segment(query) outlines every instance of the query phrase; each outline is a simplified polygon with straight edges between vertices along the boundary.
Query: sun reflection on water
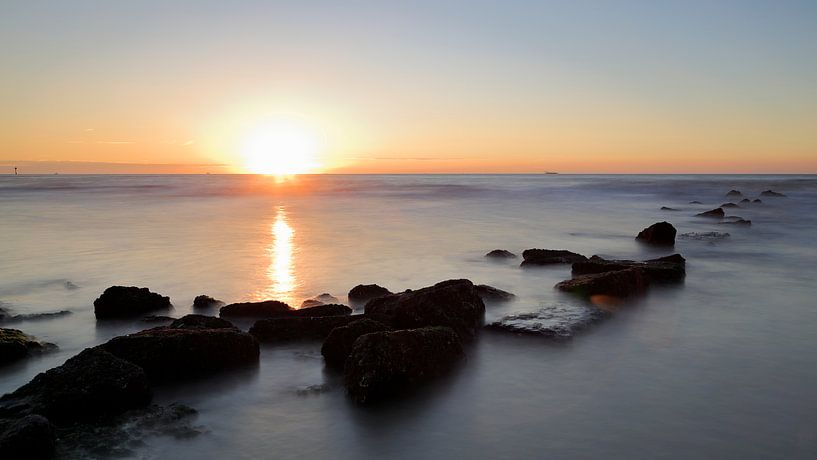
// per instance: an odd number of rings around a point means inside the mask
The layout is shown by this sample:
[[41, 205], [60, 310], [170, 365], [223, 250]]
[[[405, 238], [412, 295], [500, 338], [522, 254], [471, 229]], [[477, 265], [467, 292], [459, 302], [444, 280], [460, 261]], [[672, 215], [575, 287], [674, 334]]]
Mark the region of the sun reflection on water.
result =
[[293, 267], [293, 243], [294, 231], [290, 225], [284, 207], [278, 207], [275, 220], [271, 227], [272, 244], [266, 249], [271, 261], [266, 273], [269, 283], [268, 287], [263, 293], [264, 298], [284, 301], [290, 303], [296, 284]]

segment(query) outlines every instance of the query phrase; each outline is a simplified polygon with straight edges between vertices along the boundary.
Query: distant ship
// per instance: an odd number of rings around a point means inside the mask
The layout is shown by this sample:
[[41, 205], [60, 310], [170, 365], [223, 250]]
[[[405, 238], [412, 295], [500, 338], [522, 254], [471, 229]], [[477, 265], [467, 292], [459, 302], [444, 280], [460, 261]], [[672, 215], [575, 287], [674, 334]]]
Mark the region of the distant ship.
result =
[[559, 173], [557, 172], [549, 171], [545, 171], [544, 175], [545, 174], [554, 175]]

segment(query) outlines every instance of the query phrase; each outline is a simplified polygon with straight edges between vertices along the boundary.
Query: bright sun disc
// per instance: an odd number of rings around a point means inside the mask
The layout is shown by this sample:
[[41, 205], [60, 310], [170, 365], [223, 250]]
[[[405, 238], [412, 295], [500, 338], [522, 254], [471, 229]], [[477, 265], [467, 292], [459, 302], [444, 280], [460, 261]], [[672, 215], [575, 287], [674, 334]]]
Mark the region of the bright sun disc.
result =
[[293, 122], [277, 121], [261, 125], [248, 135], [242, 149], [246, 169], [253, 173], [275, 175], [287, 175], [307, 173], [318, 167], [316, 156], [320, 147], [320, 138], [315, 131], [311, 130], [305, 126]]

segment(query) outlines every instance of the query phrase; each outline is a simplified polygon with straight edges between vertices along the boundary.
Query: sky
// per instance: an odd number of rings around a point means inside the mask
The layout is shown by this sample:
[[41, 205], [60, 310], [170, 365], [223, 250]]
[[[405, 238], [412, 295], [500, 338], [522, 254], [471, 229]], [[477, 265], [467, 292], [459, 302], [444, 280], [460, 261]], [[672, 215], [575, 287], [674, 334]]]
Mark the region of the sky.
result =
[[1, 0], [0, 17], [0, 174], [17, 165], [25, 172], [241, 173], [304, 172], [355, 173], [522, 173], [552, 171], [571, 173], [817, 173], [817, 1], [579, 1], [297, 1], [217, 1]]

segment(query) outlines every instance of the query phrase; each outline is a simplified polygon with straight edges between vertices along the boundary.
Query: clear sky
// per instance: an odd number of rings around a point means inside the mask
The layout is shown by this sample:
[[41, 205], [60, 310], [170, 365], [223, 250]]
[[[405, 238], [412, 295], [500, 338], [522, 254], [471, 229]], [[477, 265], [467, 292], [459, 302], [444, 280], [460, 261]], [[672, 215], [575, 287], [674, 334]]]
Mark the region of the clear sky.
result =
[[817, 1], [462, 1], [216, 1], [2, 0], [0, 8], [0, 174], [17, 162], [30, 171], [118, 172], [542, 172], [817, 172]]

